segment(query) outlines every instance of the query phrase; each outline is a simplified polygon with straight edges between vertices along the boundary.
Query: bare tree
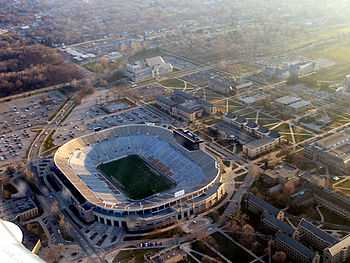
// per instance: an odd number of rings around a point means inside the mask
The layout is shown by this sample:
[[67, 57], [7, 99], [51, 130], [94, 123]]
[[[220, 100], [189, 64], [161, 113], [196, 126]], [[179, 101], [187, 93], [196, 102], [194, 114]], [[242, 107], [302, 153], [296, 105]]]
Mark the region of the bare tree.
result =
[[272, 256], [273, 262], [278, 263], [282, 263], [286, 262], [287, 258], [287, 256], [285, 252], [281, 251], [278, 251]]
[[254, 177], [258, 177], [260, 176], [262, 172], [261, 168], [257, 165], [252, 163], [251, 165], [250, 163], [248, 170], [248, 174]]

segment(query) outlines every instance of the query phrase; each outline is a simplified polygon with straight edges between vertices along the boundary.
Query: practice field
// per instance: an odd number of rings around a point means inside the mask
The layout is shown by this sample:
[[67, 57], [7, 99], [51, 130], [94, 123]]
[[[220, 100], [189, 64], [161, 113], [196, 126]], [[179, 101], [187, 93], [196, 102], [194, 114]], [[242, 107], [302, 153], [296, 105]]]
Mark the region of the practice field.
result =
[[176, 185], [173, 182], [165, 176], [159, 174], [150, 167], [147, 164], [142, 158], [137, 155], [131, 155], [124, 158], [109, 162], [109, 163], [102, 164], [97, 167], [100, 171], [118, 186], [123, 188], [122, 189], [129, 198], [136, 200], [143, 199], [152, 195], [158, 193], [168, 190]]

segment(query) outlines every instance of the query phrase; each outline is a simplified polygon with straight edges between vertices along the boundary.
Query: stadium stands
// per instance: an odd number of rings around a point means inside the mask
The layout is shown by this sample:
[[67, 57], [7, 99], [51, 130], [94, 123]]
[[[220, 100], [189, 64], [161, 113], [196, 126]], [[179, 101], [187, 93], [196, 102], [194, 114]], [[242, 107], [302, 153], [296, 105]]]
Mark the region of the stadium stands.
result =
[[[181, 200], [194, 200], [207, 192], [213, 193], [208, 198], [214, 196], [217, 191], [221, 191], [220, 172], [215, 159], [204, 151], [189, 151], [178, 143], [169, 129], [157, 126], [139, 125], [117, 127], [90, 134], [73, 140], [60, 147], [57, 151], [54, 158], [55, 163], [58, 168], [85, 198], [91, 204], [104, 208], [108, 207], [114, 210], [128, 210], [127, 214], [136, 213], [141, 209], [144, 215], [151, 209], [159, 212], [172, 204], [178, 205]], [[101, 173], [97, 167], [102, 164], [123, 158], [131, 155], [138, 155], [150, 166], [158, 172], [176, 183], [176, 186], [164, 192], [159, 193], [141, 200], [131, 200]], [[175, 197], [179, 191], [184, 191], [185, 194]]]

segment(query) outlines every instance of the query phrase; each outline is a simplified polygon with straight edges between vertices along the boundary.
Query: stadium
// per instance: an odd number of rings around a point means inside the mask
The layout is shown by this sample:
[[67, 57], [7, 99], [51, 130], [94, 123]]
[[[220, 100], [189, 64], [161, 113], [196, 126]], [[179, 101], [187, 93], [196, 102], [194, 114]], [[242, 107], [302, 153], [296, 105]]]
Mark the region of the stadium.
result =
[[55, 166], [54, 170], [57, 177], [69, 196], [67, 200], [77, 208], [81, 217], [88, 222], [97, 221], [104, 224], [123, 228], [132, 232], [146, 231], [171, 225], [179, 221], [189, 219], [210, 209], [222, 199], [225, 193], [221, 180], [220, 169], [216, 159], [200, 148], [201, 140], [191, 132], [152, 125], [142, 125], [121, 126], [115, 127], [74, 139], [60, 147], [55, 154], [54, 159]]

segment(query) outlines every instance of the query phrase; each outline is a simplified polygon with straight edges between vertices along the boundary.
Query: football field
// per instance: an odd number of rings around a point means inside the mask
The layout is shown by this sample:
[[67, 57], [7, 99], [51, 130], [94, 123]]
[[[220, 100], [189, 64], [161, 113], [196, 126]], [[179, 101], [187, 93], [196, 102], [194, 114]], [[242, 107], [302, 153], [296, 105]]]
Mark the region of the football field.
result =
[[99, 165], [98, 168], [101, 172], [130, 198], [136, 200], [143, 199], [154, 194], [168, 190], [175, 186], [175, 183], [165, 176], [162, 175], [153, 170], [142, 158], [137, 155], [131, 155], [124, 158]]

